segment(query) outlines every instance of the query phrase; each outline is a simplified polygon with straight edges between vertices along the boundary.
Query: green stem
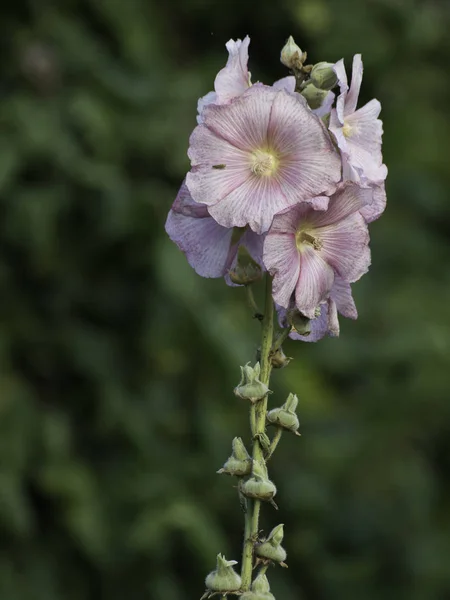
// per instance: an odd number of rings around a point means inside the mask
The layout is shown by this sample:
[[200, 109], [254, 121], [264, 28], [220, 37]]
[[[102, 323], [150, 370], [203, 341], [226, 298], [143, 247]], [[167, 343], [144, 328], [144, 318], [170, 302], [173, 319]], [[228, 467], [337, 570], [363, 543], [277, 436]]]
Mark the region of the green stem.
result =
[[[243, 591], [248, 591], [251, 585], [253, 562], [253, 552], [259, 529], [259, 519], [261, 500], [248, 501], [245, 522], [244, 543], [242, 559], [242, 567], [241, 574]], [[271, 369], [270, 356], [273, 338], [273, 315], [272, 278], [266, 273], [266, 279], [264, 315], [262, 322], [261, 355], [260, 361], [261, 367], [260, 379], [264, 384], [269, 384]], [[263, 450], [258, 440], [255, 436], [260, 433], [264, 433], [266, 420], [267, 406], [267, 396], [251, 407], [252, 414], [251, 421], [254, 425], [253, 454], [253, 460], [264, 463], [264, 455]]]
[[282, 345], [286, 340], [288, 337], [291, 330], [291, 328], [286, 328], [281, 331], [274, 343], [272, 349], [272, 353], [275, 353]]
[[268, 452], [266, 456], [266, 462], [270, 459], [276, 448], [281, 438], [283, 430], [281, 427], [277, 427], [276, 431], [270, 445]]
[[246, 293], [249, 306], [253, 313], [253, 317], [261, 321], [263, 319], [263, 315], [261, 313], [257, 304], [253, 293], [253, 289], [251, 284], [245, 286]]

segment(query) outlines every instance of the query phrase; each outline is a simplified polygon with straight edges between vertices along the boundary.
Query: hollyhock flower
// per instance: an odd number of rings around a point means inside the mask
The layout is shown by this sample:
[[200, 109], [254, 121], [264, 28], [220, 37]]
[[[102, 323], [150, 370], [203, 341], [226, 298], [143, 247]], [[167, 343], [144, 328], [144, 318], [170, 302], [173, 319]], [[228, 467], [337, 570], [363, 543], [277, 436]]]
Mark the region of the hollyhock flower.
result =
[[347, 182], [330, 198], [319, 197], [314, 199], [311, 205], [301, 203], [275, 216], [272, 226], [264, 242], [263, 260], [268, 271], [274, 276], [273, 285], [273, 295], [275, 302], [284, 308], [288, 308], [293, 295], [296, 308], [309, 318], [313, 318], [319, 305], [327, 300], [335, 282], [336, 274], [347, 282], [356, 281], [367, 271], [370, 263], [369, 238], [367, 225], [359, 210], [372, 202], [373, 191], [369, 188], [365, 189], [351, 182]]
[[331, 111], [329, 128], [335, 138], [342, 155], [344, 180], [350, 180], [366, 184], [374, 183], [381, 184], [387, 176], [387, 168], [382, 162], [381, 146], [383, 129], [382, 121], [378, 119], [381, 108], [379, 101], [374, 99], [361, 108], [356, 110], [357, 103], [362, 79], [363, 67], [361, 55], [357, 54], [353, 58], [352, 78], [350, 88], [348, 86], [347, 77], [342, 59], [335, 64], [335, 71], [338, 79], [341, 92], [336, 103], [336, 108]]
[[241, 231], [223, 227], [216, 222], [209, 214], [206, 206], [194, 202], [191, 197], [184, 181], [168, 215], [165, 227], [170, 239], [176, 243], [179, 248], [185, 255], [192, 268], [201, 276], [209, 278], [217, 278], [227, 275], [236, 263], [238, 249], [241, 245], [245, 246], [254, 260], [263, 268], [262, 257], [263, 238], [249, 230]]
[[[226, 45], [229, 55], [226, 66], [220, 71], [216, 77], [214, 85], [215, 91], [210, 92], [203, 97], [199, 99], [197, 107], [198, 114], [197, 119], [198, 124], [203, 122], [202, 113], [204, 107], [210, 104], [225, 104], [244, 93], [251, 85], [251, 74], [248, 70], [248, 49], [250, 41], [249, 36], [246, 36], [243, 41], [239, 40], [229, 40]], [[287, 76], [274, 83], [274, 88], [294, 92], [296, 83], [294, 76]]]
[[[336, 275], [334, 281], [329, 297], [324, 303], [320, 304], [317, 310], [318, 315], [311, 319], [310, 324], [311, 331], [309, 335], [301, 335], [293, 329], [289, 335], [291, 339], [309, 342], [315, 342], [321, 339], [326, 335], [334, 337], [338, 336], [340, 331], [338, 316], [338, 312], [347, 318], [356, 319], [357, 315], [356, 307], [352, 297], [350, 284], [346, 282], [340, 277]], [[279, 323], [281, 327], [289, 327], [288, 314], [289, 310], [295, 310], [295, 304], [291, 298], [289, 309], [277, 307], [278, 317]]]
[[341, 176], [341, 162], [320, 119], [313, 114], [302, 97], [298, 94], [276, 89], [256, 83], [240, 97], [225, 105], [210, 105], [204, 108], [202, 115], [204, 122], [196, 127], [191, 136], [189, 153], [192, 169], [187, 175], [186, 183], [194, 201], [208, 205], [210, 215], [223, 227], [242, 227], [248, 224], [258, 235], [267, 231], [275, 214], [301, 201], [307, 201], [320, 194], [333, 192]]

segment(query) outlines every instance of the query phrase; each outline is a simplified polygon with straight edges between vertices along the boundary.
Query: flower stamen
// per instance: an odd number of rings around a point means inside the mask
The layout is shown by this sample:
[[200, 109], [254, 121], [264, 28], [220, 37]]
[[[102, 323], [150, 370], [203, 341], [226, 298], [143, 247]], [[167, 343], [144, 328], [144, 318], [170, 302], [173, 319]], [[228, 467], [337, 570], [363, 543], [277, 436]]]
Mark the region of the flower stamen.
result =
[[320, 250], [323, 246], [323, 244], [321, 240], [310, 233], [304, 230], [299, 230], [296, 235], [296, 243], [298, 250], [302, 250], [304, 245], [310, 246], [316, 250]]
[[262, 176], [269, 176], [273, 174], [277, 169], [278, 165], [278, 160], [276, 156], [272, 153], [266, 151], [258, 150], [253, 153], [252, 157], [251, 170], [255, 175]]

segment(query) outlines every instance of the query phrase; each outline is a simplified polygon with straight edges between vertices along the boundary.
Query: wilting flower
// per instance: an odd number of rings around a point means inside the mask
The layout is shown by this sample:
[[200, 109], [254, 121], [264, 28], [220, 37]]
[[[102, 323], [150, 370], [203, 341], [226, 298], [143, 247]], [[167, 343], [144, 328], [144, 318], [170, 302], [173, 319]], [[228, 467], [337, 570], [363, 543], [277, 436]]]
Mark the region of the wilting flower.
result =
[[194, 201], [207, 205], [211, 216], [223, 227], [243, 227], [249, 223], [252, 230], [260, 234], [268, 230], [275, 214], [302, 201], [308, 202], [313, 197], [323, 193], [333, 193], [341, 176], [341, 162], [320, 119], [313, 114], [301, 96], [283, 89], [279, 90], [256, 83], [241, 96], [228, 104], [206, 106], [202, 112], [203, 123], [197, 126], [191, 136], [189, 154], [193, 169], [187, 174], [186, 183]]
[[[311, 332], [307, 335], [302, 335], [293, 329], [289, 335], [291, 339], [309, 342], [315, 342], [327, 335], [335, 337], [339, 335], [340, 328], [338, 318], [338, 313], [348, 318], [357, 319], [357, 310], [351, 294], [351, 286], [340, 277], [335, 275], [334, 283], [327, 300], [318, 307], [316, 316], [312, 318], [309, 325]], [[280, 307], [277, 308], [279, 322], [281, 327], [288, 327], [292, 318], [292, 311], [296, 311], [295, 305], [292, 299], [288, 309]]]
[[359, 210], [372, 202], [373, 191], [369, 188], [365, 189], [351, 182], [346, 182], [330, 199], [323, 197], [315, 198], [311, 205], [301, 203], [275, 216], [272, 226], [265, 239], [263, 258], [267, 270], [274, 276], [273, 285], [273, 296], [276, 303], [285, 308], [289, 308], [292, 298], [297, 309], [309, 318], [314, 318], [318, 307], [329, 299], [337, 275], [347, 282], [356, 281], [367, 271], [370, 263], [369, 238], [367, 225]]
[[356, 181], [365, 184], [381, 184], [387, 176], [387, 170], [382, 161], [381, 147], [383, 130], [382, 123], [378, 118], [381, 108], [379, 101], [374, 99], [358, 110], [356, 108], [362, 79], [363, 69], [361, 55], [354, 55], [351, 84], [349, 89], [343, 60], [338, 61], [335, 66], [335, 71], [338, 78], [341, 93], [336, 102], [336, 108], [331, 111], [329, 128], [335, 138], [342, 155], [344, 180]]
[[222, 227], [209, 215], [207, 206], [193, 202], [184, 181], [168, 215], [166, 223], [166, 230], [169, 236], [185, 254], [190, 265], [200, 275], [204, 277], [216, 278], [226, 275], [236, 262], [238, 250], [241, 245], [245, 246], [254, 260], [262, 266], [262, 255], [263, 237], [257, 235], [249, 230], [240, 230]]

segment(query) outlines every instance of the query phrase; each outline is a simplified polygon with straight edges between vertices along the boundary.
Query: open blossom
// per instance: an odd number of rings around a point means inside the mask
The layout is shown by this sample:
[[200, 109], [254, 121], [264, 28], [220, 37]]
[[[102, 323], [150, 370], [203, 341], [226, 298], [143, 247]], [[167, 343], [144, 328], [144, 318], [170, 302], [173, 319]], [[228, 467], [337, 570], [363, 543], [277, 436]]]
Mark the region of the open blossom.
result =
[[216, 222], [209, 214], [206, 206], [194, 202], [191, 197], [184, 181], [167, 217], [166, 230], [169, 236], [185, 254], [190, 265], [200, 276], [214, 278], [225, 276], [235, 265], [239, 246], [244, 245], [254, 260], [262, 266], [262, 254], [263, 238], [249, 230], [239, 231], [223, 227]]
[[[357, 310], [351, 292], [351, 286], [336, 274], [328, 299], [317, 308], [315, 317], [310, 321], [310, 331], [309, 335], [302, 335], [298, 333], [293, 328], [289, 336], [291, 339], [309, 342], [315, 342], [327, 335], [335, 337], [339, 335], [340, 328], [339, 326], [338, 313], [348, 318], [357, 319]], [[288, 311], [295, 310], [295, 305], [292, 298], [288, 309], [280, 307], [277, 308], [279, 324], [283, 327], [288, 327]]]
[[308, 201], [316, 195], [332, 193], [341, 177], [341, 162], [320, 119], [314, 115], [300, 95], [260, 84], [256, 84], [229, 104], [205, 106], [202, 115], [203, 123], [197, 126], [191, 136], [189, 153], [193, 169], [187, 174], [186, 183], [194, 201], [208, 205], [209, 213], [223, 227], [243, 227], [248, 224], [253, 231], [260, 234], [268, 230], [275, 214], [302, 201]]
[[[369, 188], [365, 189], [351, 182], [347, 182], [330, 198], [319, 197], [314, 199], [311, 205], [301, 203], [275, 216], [272, 226], [265, 240], [263, 258], [267, 270], [274, 276], [273, 285], [273, 298], [281, 307], [288, 308], [293, 297], [296, 308], [309, 318], [315, 317], [317, 306], [328, 300], [337, 275], [346, 282], [355, 282], [367, 271], [370, 264], [369, 237], [367, 225], [359, 210], [372, 202], [373, 191]], [[328, 208], [324, 202], [328, 202]]]
[[380, 184], [385, 180], [387, 173], [386, 167], [383, 163], [381, 149], [383, 128], [382, 123], [378, 118], [381, 108], [379, 101], [374, 99], [361, 108], [356, 110], [362, 78], [363, 66], [360, 54], [354, 56], [353, 63], [351, 84], [349, 89], [343, 59], [334, 65], [340, 88], [340, 94], [337, 99], [335, 108], [331, 112], [329, 129], [334, 135], [342, 156], [344, 178], [366, 184]]

